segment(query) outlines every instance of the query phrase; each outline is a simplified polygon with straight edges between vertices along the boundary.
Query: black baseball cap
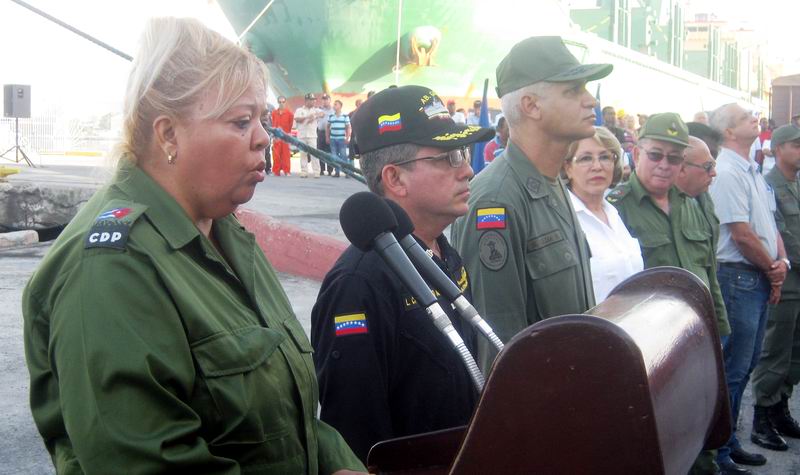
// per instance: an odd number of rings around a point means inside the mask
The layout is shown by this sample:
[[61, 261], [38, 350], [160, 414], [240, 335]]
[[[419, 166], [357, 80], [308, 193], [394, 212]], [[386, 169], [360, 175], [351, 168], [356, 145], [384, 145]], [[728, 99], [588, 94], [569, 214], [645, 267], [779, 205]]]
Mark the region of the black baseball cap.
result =
[[312, 93], [308, 93], [306, 94], [305, 95], [305, 100], [315, 100], [316, 98], [314, 94]]
[[450, 150], [478, 142], [490, 140], [494, 135], [494, 129], [456, 124], [452, 119], [443, 102], [436, 93], [427, 87], [412, 85], [386, 89], [374, 95], [365, 101], [351, 120], [359, 149], [363, 153], [373, 151], [390, 146], [407, 143], [424, 146], [437, 147]]

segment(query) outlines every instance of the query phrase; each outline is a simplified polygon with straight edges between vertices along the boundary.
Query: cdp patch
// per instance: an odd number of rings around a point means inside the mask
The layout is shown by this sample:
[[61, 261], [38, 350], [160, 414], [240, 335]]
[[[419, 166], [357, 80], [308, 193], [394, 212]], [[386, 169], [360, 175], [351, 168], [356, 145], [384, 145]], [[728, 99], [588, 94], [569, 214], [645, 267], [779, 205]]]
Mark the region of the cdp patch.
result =
[[85, 248], [93, 248], [100, 247], [124, 250], [130, 230], [130, 226], [123, 224], [97, 224], [90, 229], [85, 239]]

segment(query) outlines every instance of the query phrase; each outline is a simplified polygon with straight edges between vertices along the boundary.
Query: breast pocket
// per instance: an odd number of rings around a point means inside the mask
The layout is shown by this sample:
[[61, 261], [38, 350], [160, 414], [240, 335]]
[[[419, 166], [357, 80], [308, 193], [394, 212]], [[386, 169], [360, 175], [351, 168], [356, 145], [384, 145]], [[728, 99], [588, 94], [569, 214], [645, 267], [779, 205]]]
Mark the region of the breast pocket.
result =
[[645, 263], [645, 267], [668, 266], [676, 265], [669, 258], [668, 248], [671, 244], [670, 238], [663, 234], [650, 234], [642, 233], [638, 238], [642, 253], [643, 259]]
[[683, 228], [682, 233], [685, 238], [689, 248], [689, 254], [688, 258], [694, 266], [703, 267], [711, 265], [711, 236], [709, 232], [705, 230], [688, 228]]
[[257, 444], [283, 437], [288, 433], [286, 408], [282, 404], [282, 400], [291, 400], [291, 395], [288, 370], [280, 352], [276, 351], [285, 338], [281, 333], [265, 327], [253, 326], [216, 334], [193, 344], [191, 349], [203, 381], [198, 386], [196, 398], [199, 402], [198, 412], [204, 413], [203, 428], [211, 446], [226, 446], [238, 444]]
[[576, 267], [578, 262], [576, 252], [566, 239], [548, 245], [539, 249], [527, 252], [526, 257], [526, 266], [531, 279], [535, 281], [544, 280], [551, 278], [562, 271]]

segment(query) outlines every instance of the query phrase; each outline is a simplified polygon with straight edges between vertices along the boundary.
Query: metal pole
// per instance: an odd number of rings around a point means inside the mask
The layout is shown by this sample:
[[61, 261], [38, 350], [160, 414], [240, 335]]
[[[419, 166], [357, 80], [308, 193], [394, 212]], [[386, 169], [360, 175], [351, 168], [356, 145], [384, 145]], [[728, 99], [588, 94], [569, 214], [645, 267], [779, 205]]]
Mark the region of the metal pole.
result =
[[100, 40], [95, 38], [60, 20], [36, 8], [21, 0], [10, 0], [13, 2], [47, 19], [69, 30], [78, 35], [115, 54], [132, 62], [132, 57]]
[[395, 85], [399, 87], [399, 79], [400, 65], [399, 58], [400, 60], [401, 34], [401, 30], [402, 8], [403, 0], [399, 0], [398, 14], [397, 31], [396, 61], [395, 68]]

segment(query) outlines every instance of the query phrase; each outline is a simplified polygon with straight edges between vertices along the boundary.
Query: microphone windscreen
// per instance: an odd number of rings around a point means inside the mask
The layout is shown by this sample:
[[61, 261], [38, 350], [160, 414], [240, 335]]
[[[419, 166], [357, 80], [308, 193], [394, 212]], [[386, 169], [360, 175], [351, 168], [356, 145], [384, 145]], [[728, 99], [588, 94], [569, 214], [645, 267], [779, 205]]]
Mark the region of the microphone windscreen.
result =
[[395, 236], [399, 240], [407, 236], [413, 232], [415, 228], [410, 218], [404, 209], [397, 203], [387, 198], [385, 200], [391, 210], [392, 211], [397, 222], [397, 227], [394, 231]]
[[367, 251], [371, 249], [374, 241], [381, 233], [394, 231], [397, 226], [397, 222], [392, 211], [384, 200], [376, 194], [369, 192], [360, 192], [352, 195], [343, 203], [339, 214], [340, 224], [345, 235], [352, 244], [362, 251]]

